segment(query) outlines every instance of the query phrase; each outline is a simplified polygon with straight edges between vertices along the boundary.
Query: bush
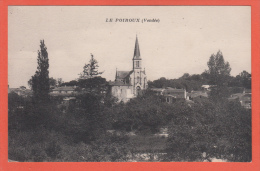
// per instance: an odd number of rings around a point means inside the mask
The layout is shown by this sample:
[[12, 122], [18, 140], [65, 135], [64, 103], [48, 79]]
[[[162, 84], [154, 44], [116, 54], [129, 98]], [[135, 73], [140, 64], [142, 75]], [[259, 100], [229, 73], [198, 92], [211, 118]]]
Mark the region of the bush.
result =
[[[168, 153], [165, 160], [170, 161], [202, 161], [205, 159], [216, 158], [227, 159], [231, 161], [250, 162], [252, 157], [251, 150], [251, 111], [242, 108], [240, 104], [231, 102], [226, 104], [220, 103], [216, 104], [214, 103], [210, 104], [201, 102], [200, 104], [195, 104], [190, 111], [184, 109], [180, 109], [173, 114], [175, 118], [169, 126], [169, 133], [170, 133], [167, 144]], [[201, 156], [204, 152], [208, 156]]]

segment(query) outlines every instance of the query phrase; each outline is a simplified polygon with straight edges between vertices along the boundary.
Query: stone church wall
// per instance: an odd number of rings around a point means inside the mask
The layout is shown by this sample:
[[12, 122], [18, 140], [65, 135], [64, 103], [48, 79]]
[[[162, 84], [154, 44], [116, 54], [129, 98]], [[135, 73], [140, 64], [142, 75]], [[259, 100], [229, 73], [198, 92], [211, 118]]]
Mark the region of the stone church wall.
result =
[[112, 86], [112, 90], [111, 90], [113, 95], [118, 98], [119, 103], [121, 101], [126, 102], [130, 99], [134, 97], [134, 95], [132, 91], [132, 86]]

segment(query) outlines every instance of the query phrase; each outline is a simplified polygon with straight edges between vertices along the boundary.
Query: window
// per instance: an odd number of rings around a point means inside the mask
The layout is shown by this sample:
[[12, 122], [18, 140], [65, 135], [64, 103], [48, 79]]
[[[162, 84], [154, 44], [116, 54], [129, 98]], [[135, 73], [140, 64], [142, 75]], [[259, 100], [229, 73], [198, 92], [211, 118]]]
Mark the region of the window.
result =
[[139, 61], [136, 62], [136, 67], [139, 67]]
[[138, 75], [136, 79], [138, 84], [139, 82], [140, 84], [140, 77]]
[[136, 87], [136, 91], [138, 96], [141, 95], [141, 89], [138, 85], [138, 87]]

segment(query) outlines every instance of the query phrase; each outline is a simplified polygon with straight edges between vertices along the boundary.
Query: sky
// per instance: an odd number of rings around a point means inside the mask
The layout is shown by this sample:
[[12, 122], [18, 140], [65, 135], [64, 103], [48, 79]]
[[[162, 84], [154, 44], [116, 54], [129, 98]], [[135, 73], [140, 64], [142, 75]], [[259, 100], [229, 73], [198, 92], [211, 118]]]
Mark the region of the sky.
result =
[[[251, 10], [250, 6], [8, 6], [8, 83], [10, 87], [28, 86], [27, 82], [35, 72], [37, 68], [37, 51], [39, 50], [40, 40], [44, 39], [49, 56], [49, 76], [55, 78], [61, 78], [65, 81], [69, 81], [77, 79], [82, 71], [84, 64], [89, 62], [91, 52], [99, 64], [99, 71], [104, 71], [102, 77], [112, 81], [115, 79], [115, 74], [116, 70], [128, 71], [132, 70], [132, 61], [134, 50], [136, 36], [138, 36], [140, 51], [142, 59], [142, 65], [145, 69], [148, 80], [152, 81], [163, 77], [170, 79], [178, 78], [185, 73], [194, 74], [200, 74], [208, 68], [207, 63], [212, 53], [216, 54], [219, 50], [222, 51], [225, 61], [229, 61], [231, 68], [231, 75], [235, 76], [244, 70], [251, 72]], [[138, 19], [141, 21], [145, 19], [155, 19], [160, 22], [118, 22], [119, 19]], [[114, 22], [105, 22], [111, 18]]]

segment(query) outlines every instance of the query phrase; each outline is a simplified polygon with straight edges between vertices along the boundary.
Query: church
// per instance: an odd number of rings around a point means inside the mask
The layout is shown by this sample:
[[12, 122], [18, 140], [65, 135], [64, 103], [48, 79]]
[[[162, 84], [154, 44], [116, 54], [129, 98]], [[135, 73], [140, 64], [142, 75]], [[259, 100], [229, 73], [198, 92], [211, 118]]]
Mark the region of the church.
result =
[[119, 101], [126, 102], [132, 98], [136, 97], [141, 94], [142, 90], [144, 90], [148, 88], [147, 79], [145, 71], [146, 70], [142, 68], [142, 60], [139, 47], [138, 38], [136, 37], [134, 52], [134, 53], [132, 61], [133, 67], [131, 71], [120, 71], [116, 70], [115, 81], [110, 83], [111, 88], [111, 92], [114, 97], [118, 98]]

